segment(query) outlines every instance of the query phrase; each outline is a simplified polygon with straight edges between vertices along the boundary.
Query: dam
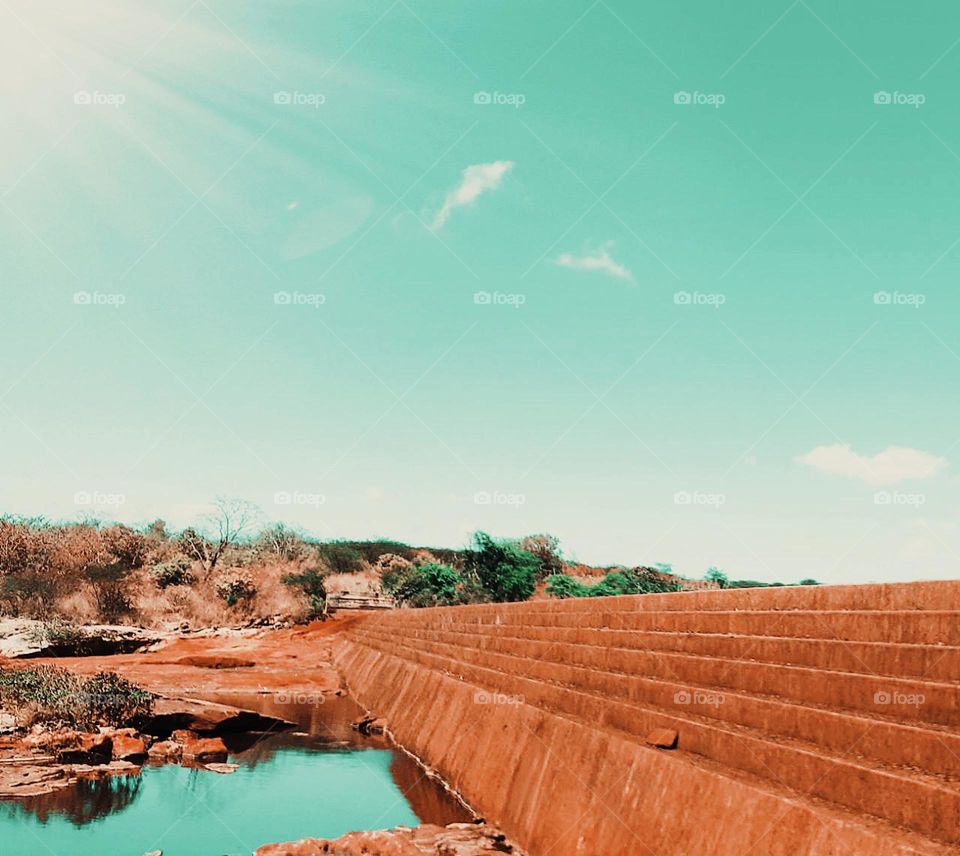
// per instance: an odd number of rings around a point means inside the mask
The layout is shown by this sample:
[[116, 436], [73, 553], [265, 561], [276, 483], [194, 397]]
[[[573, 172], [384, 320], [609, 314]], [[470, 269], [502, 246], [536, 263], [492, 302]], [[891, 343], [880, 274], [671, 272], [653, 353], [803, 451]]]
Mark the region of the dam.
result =
[[502, 828], [532, 855], [663, 854], [942, 854], [960, 851], [960, 582], [927, 582], [879, 585], [779, 587], [402, 610], [364, 615], [344, 630], [335, 648], [335, 660], [354, 698], [388, 722], [396, 741], [438, 772], [479, 813]]

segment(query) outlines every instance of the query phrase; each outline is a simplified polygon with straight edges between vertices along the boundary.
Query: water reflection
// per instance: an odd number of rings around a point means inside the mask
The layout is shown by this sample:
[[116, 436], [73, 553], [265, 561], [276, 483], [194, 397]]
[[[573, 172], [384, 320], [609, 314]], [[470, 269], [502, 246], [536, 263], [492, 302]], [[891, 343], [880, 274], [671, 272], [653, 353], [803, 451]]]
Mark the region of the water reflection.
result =
[[12, 813], [27, 813], [35, 815], [39, 823], [47, 823], [53, 814], [63, 817], [76, 826], [82, 826], [98, 819], [122, 812], [134, 803], [141, 789], [142, 781], [139, 775], [121, 775], [97, 779], [80, 780], [75, 785], [42, 795], [27, 797], [15, 803], [3, 803], [3, 810]]

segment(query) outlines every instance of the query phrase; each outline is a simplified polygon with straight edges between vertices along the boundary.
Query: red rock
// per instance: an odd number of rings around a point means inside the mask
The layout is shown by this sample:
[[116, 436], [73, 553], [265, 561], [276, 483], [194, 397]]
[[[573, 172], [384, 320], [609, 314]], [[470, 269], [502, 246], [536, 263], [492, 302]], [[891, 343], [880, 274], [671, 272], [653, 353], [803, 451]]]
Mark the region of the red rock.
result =
[[105, 734], [77, 733], [71, 743], [61, 746], [56, 753], [59, 761], [63, 763], [96, 764], [105, 763], [111, 761], [113, 741], [111, 737]]
[[112, 756], [114, 760], [127, 760], [140, 759], [147, 756], [147, 747], [143, 739], [133, 736], [117, 734], [113, 738]]
[[199, 762], [226, 762], [228, 755], [227, 747], [219, 737], [197, 738], [189, 740], [183, 744], [183, 759]]
[[159, 741], [150, 746], [148, 752], [148, 756], [151, 760], [164, 763], [173, 762], [179, 762], [183, 754], [183, 746], [179, 743], [172, 740]]
[[646, 742], [651, 745], [659, 748], [670, 749], [676, 748], [678, 741], [678, 732], [671, 729], [662, 728], [654, 730], [647, 735]]

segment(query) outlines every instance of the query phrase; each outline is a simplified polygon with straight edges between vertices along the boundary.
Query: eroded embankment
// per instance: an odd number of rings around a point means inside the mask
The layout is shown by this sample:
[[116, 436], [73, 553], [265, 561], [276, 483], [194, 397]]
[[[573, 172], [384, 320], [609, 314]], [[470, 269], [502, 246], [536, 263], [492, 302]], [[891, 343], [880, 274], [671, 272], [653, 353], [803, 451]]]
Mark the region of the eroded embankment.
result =
[[[960, 692], [960, 583], [922, 584], [687, 593], [608, 599], [447, 608], [371, 615], [347, 630], [334, 649], [336, 662], [357, 700], [386, 718], [397, 740], [432, 766], [474, 806], [534, 854], [652, 854], [947, 853], [960, 844]], [[656, 750], [645, 741], [652, 730], [666, 728], [680, 735], [675, 751]]]

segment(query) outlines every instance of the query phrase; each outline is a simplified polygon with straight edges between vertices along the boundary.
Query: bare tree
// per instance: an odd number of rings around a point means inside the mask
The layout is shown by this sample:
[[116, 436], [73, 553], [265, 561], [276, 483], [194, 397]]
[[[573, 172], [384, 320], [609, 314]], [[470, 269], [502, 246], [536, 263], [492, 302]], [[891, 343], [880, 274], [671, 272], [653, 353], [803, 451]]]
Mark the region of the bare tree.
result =
[[204, 517], [203, 533], [190, 529], [184, 530], [180, 540], [182, 546], [188, 554], [201, 562], [207, 574], [212, 572], [228, 547], [235, 544], [252, 531], [262, 517], [260, 509], [254, 504], [244, 499], [219, 496], [213, 502], [214, 510]]

